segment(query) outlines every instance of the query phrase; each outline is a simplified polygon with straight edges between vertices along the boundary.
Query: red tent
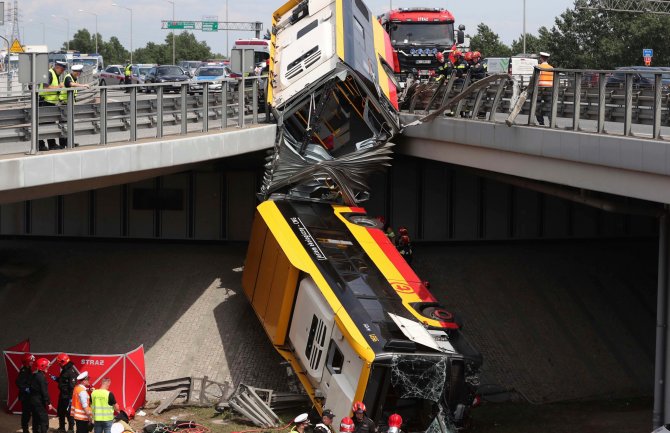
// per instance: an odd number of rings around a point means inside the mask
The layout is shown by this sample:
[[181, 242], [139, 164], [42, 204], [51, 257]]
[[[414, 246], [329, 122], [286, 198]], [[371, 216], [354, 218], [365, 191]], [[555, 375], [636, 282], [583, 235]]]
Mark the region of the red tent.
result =
[[[132, 406], [136, 410], [145, 404], [146, 397], [145, 364], [143, 346], [139, 346], [138, 348], [125, 354], [107, 355], [68, 354], [78, 372], [88, 371], [92, 387], [99, 387], [100, 382], [103, 377], [109, 377], [111, 381], [110, 391], [113, 392], [121, 408]], [[16, 414], [21, 413], [21, 404], [18, 398], [18, 390], [15, 383], [21, 364], [21, 359], [24, 353], [30, 351], [30, 344], [28, 340], [3, 351], [6, 366], [8, 387], [7, 396], [8, 411]], [[56, 362], [56, 358], [59, 353], [38, 353], [32, 352], [36, 358], [46, 357], [51, 363], [47, 373], [48, 376], [59, 376], [60, 368]], [[58, 390], [56, 382], [49, 378], [49, 394], [52, 402], [56, 407], [58, 399]]]

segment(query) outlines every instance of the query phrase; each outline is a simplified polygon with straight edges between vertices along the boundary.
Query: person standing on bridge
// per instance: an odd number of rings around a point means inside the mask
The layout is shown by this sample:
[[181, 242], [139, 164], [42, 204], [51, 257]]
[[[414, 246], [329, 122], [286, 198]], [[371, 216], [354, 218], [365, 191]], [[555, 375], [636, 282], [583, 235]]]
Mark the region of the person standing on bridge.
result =
[[114, 417], [114, 412], [119, 412], [119, 407], [113, 394], [109, 390], [112, 380], [106, 377], [101, 380], [101, 388], [93, 391], [91, 395], [91, 403], [94, 425], [94, 433], [111, 433], [111, 429]]
[[22, 432], [25, 433], [29, 433], [29, 425], [32, 413], [32, 408], [30, 396], [30, 387], [32, 375], [32, 368], [36, 358], [30, 353], [24, 353], [22, 360], [22, 366], [19, 372], [15, 383], [19, 391], [19, 400], [22, 406], [21, 422]]
[[[62, 83], [64, 88], [75, 88], [74, 90], [70, 91], [63, 90], [60, 92], [59, 99], [62, 104], [67, 104], [67, 102], [70, 97], [76, 102], [77, 92], [76, 88], [89, 88], [89, 84], [82, 84], [78, 83], [78, 79], [83, 69], [83, 65], [73, 65], [71, 69], [71, 73], [67, 73], [64, 78]], [[67, 148], [67, 138], [59, 138], [59, 142], [60, 148]]]
[[[129, 60], [127, 60], [125, 69], [124, 70], [124, 77], [125, 75], [124, 81], [124, 85], [128, 85], [132, 84], [132, 65]], [[126, 92], [130, 92], [130, 89], [127, 89]]]
[[67, 354], [62, 353], [57, 356], [57, 362], [61, 368], [61, 372], [60, 376], [53, 379], [57, 381], [59, 390], [59, 396], [57, 410], [59, 425], [58, 431], [61, 433], [65, 432], [65, 421], [67, 418], [68, 431], [74, 431], [74, 420], [70, 413], [71, 400], [78, 376], [73, 364]]
[[[39, 93], [39, 106], [42, 107], [56, 106], [59, 102], [59, 97], [60, 93], [57, 89], [63, 88], [60, 82], [60, 77], [67, 67], [67, 62], [56, 61], [53, 67], [49, 69], [47, 81], [39, 85], [39, 90], [49, 89], [49, 91]], [[44, 140], [39, 140], [39, 151], [45, 151], [59, 148], [59, 145], [57, 145], [55, 139], [48, 139], [46, 144]]]
[[[545, 71], [548, 69], [553, 69], [553, 66], [548, 63], [548, 61], [550, 54], [546, 52], [540, 52], [538, 66], [541, 70], [538, 77], [538, 101], [543, 98], [551, 104], [551, 95], [547, 95], [547, 89], [551, 89], [553, 85], [554, 72]], [[536, 117], [538, 124], [544, 126], [544, 116], [542, 113], [542, 107], [539, 103], [538, 106]], [[549, 115], [549, 121], [551, 124], [551, 118]]]

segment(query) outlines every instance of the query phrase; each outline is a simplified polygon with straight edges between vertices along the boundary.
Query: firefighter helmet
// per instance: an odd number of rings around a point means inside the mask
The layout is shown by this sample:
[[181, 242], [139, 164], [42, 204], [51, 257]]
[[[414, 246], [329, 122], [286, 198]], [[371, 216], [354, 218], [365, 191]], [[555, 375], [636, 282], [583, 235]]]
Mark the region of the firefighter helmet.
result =
[[68, 355], [64, 353], [60, 353], [57, 357], [57, 361], [60, 366], [63, 366], [71, 361]]
[[25, 366], [31, 366], [35, 361], [35, 356], [30, 353], [24, 353], [23, 357], [22, 358], [22, 364]]
[[354, 423], [351, 417], [344, 417], [341, 421], [340, 428], [340, 432], [343, 433], [352, 433], [354, 430]]
[[39, 370], [45, 372], [48, 370], [49, 366], [50, 363], [48, 359], [44, 358], [38, 358], [36, 362], [36, 366], [37, 370]]
[[474, 51], [472, 54], [473, 60], [477, 60], [481, 59], [482, 56], [480, 52], [478, 51]]
[[472, 61], [473, 57], [473, 53], [469, 51], [464, 54], [465, 61]]
[[436, 54], [436, 58], [440, 63], [444, 63], [444, 54], [441, 52], [437, 52]]
[[364, 403], [360, 401], [356, 401], [353, 405], [352, 410], [354, 413], [361, 412], [365, 412], [366, 410], [365, 404]]
[[408, 236], [408, 231], [406, 227], [400, 227], [398, 230], [398, 235], [401, 236]]
[[396, 413], [394, 413], [388, 417], [388, 423], [389, 427], [399, 427], [401, 426], [403, 421], [401, 416]]
[[408, 235], [404, 235], [399, 238], [399, 245], [404, 246], [404, 245], [408, 245], [410, 243], [410, 239]]

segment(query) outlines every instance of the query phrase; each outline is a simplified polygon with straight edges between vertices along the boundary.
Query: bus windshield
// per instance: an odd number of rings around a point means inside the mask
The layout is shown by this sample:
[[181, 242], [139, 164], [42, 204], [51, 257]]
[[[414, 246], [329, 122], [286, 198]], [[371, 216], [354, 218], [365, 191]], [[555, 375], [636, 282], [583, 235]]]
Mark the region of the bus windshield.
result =
[[454, 42], [454, 30], [453, 23], [403, 22], [401, 23], [392, 23], [391, 28], [390, 37], [394, 45], [405, 44], [411, 44], [415, 45], [422, 44], [434, 44], [444, 46], [451, 46]]

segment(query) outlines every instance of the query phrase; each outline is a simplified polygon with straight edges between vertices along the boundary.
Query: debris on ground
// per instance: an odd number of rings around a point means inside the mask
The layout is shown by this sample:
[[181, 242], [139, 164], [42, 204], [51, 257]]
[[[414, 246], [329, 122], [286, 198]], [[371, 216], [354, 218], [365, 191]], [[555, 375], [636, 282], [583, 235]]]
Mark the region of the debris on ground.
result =
[[281, 420], [270, 407], [273, 391], [265, 389], [254, 388], [244, 384], [240, 384], [228, 400], [228, 403], [232, 409], [241, 414], [247, 418], [256, 425], [263, 428], [270, 428], [279, 426]]

